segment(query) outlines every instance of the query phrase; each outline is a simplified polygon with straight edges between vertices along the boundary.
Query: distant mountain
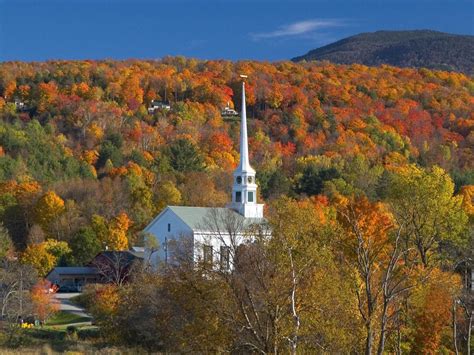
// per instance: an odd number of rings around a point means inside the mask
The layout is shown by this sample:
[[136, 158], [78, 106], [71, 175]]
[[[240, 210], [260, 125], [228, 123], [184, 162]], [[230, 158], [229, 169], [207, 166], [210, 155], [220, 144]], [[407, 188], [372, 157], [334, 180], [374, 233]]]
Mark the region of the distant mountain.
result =
[[344, 64], [358, 63], [370, 66], [385, 64], [402, 67], [425, 67], [434, 69], [458, 71], [474, 75], [474, 36], [468, 35], [457, 35], [428, 30], [414, 30], [412, 31], [379, 31], [371, 33], [364, 33], [349, 37], [328, 45], [310, 51], [306, 54], [292, 59], [294, 61], [327, 60], [335, 63]]

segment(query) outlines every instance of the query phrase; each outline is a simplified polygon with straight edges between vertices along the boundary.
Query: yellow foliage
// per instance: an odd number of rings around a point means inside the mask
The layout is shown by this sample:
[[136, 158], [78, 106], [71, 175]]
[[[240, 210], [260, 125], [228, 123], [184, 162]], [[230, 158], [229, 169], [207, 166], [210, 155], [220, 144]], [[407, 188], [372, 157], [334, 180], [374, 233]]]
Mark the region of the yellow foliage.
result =
[[94, 122], [90, 124], [86, 131], [88, 135], [89, 136], [97, 140], [101, 140], [103, 138], [104, 134], [104, 133], [103, 129]]
[[126, 213], [122, 212], [111, 220], [110, 222], [107, 222], [104, 217], [96, 215], [92, 216], [92, 226], [104, 248], [111, 250], [128, 250], [128, 239], [127, 234], [129, 227], [133, 224]]
[[83, 152], [81, 159], [88, 163], [88, 164], [92, 165], [96, 163], [98, 159], [99, 155], [99, 154], [97, 150], [87, 150]]
[[142, 176], [143, 172], [141, 166], [133, 162], [129, 162], [127, 168], [128, 168], [128, 172], [136, 175], [137, 176]]
[[37, 271], [39, 276], [43, 277], [56, 265], [57, 259], [54, 255], [49, 252], [45, 243], [38, 244], [29, 245], [21, 255], [21, 262], [33, 266]]
[[384, 158], [384, 163], [387, 165], [391, 165], [395, 166], [406, 165], [407, 161], [407, 158], [399, 153], [397, 152], [389, 152]]
[[105, 313], [109, 315], [116, 313], [118, 305], [120, 300], [117, 287], [112, 285], [107, 285], [102, 287], [97, 291], [94, 304], [94, 310], [99, 313]]
[[50, 223], [61, 214], [65, 211], [65, 204], [63, 200], [56, 193], [52, 191], [47, 191], [38, 201], [34, 209], [35, 217], [37, 222], [46, 232]]
[[153, 155], [149, 152], [148, 151], [144, 151], [143, 154], [143, 158], [144, 156], [145, 160], [149, 161], [149, 162], [154, 160], [154, 159]]
[[367, 124], [362, 120], [360, 118], [356, 118], [354, 119], [349, 121], [349, 128], [353, 130], [361, 130], [365, 128], [366, 128]]
[[68, 147], [64, 147], [63, 150], [64, 148], [64, 155], [69, 157], [73, 157], [73, 153], [72, 149]]
[[462, 205], [464, 209], [469, 215], [474, 216], [474, 202], [473, 204], [474, 198], [474, 185], [467, 185], [462, 187], [460, 193], [463, 199], [463, 201]]
[[158, 191], [158, 200], [159, 198], [158, 206], [158, 210], [161, 211], [165, 206], [170, 205], [179, 205], [182, 199], [181, 193], [171, 181], [167, 181], [159, 186]]
[[2, 182], [0, 184], [0, 194], [8, 194], [6, 193], [12, 194], [21, 201], [31, 200], [34, 195], [38, 194], [41, 190], [40, 184], [35, 181], [30, 181], [19, 183], [13, 180]]

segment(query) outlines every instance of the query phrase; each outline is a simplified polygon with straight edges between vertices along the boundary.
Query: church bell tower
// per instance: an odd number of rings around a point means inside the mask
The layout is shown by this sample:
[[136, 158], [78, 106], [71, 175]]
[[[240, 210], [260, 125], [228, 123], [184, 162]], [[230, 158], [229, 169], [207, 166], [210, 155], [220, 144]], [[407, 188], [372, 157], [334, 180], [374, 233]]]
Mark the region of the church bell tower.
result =
[[[232, 202], [229, 207], [233, 209], [242, 215], [247, 218], [263, 218], [263, 204], [257, 204], [257, 187], [255, 179], [256, 172], [250, 165], [249, 161], [248, 148], [247, 125], [246, 111], [245, 80], [242, 83], [242, 99], [241, 120], [240, 143], [240, 161], [239, 165], [233, 174]], [[244, 80], [247, 76], [241, 75]]]

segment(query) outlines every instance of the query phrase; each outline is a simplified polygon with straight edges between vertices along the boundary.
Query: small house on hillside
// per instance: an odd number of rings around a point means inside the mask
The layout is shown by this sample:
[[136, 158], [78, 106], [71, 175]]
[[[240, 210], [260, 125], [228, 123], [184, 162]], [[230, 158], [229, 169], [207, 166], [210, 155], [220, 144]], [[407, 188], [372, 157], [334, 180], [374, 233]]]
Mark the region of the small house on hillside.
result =
[[138, 248], [134, 247], [129, 251], [105, 251], [98, 254], [85, 266], [77, 267], [55, 267], [46, 275], [46, 279], [55, 285], [59, 286], [60, 290], [70, 292], [80, 292], [85, 285], [97, 283], [109, 283], [122, 284], [128, 281], [132, 270], [135, 265], [139, 265], [143, 261], [144, 253], [143, 248]]
[[99, 276], [99, 281], [102, 283], [111, 283], [121, 285], [129, 280], [133, 268], [138, 266], [142, 263], [144, 256], [144, 252], [130, 250], [132, 251], [104, 251], [98, 254], [88, 265], [89, 266], [95, 268]]
[[148, 108], [148, 112], [149, 114], [153, 114], [156, 110], [166, 110], [166, 111], [171, 109], [171, 106], [168, 104], [154, 100], [153, 100]]
[[87, 284], [96, 283], [100, 281], [100, 276], [95, 267], [55, 267], [46, 275], [46, 279], [51, 282], [51, 283], [60, 287], [60, 289], [67, 291], [81, 291], [82, 287]]
[[234, 109], [230, 107], [229, 102], [225, 108], [221, 111], [221, 116], [224, 117], [234, 117], [239, 115], [237, 111]]
[[23, 111], [27, 110], [26, 104], [23, 102], [17, 99], [15, 99], [14, 104], [18, 112], [19, 111]]

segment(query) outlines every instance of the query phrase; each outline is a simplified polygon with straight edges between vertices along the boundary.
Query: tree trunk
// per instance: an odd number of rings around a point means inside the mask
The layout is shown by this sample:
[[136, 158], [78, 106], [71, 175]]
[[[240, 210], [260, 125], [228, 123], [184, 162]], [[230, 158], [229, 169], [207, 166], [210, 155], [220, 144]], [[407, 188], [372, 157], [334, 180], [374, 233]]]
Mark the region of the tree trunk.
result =
[[366, 326], [367, 332], [366, 345], [365, 354], [368, 355], [372, 355], [373, 339], [373, 333], [372, 326], [373, 325], [369, 324], [367, 325]]
[[291, 266], [292, 281], [291, 304], [291, 309], [294, 322], [294, 327], [292, 339], [290, 339], [290, 350], [291, 354], [296, 355], [297, 351], [298, 339], [299, 330], [300, 326], [300, 318], [297, 312], [296, 307], [296, 297], [297, 283], [298, 283], [293, 260], [292, 252], [291, 248], [288, 248], [289, 257]]
[[401, 334], [400, 323], [399, 321], [397, 328], [397, 355], [401, 355], [402, 354], [401, 345]]
[[424, 267], [427, 267], [428, 265], [427, 256], [426, 252], [423, 247], [424, 246], [420, 246], [419, 248], [420, 252], [421, 260]]
[[467, 355], [470, 355], [471, 353], [471, 338], [472, 328], [473, 324], [474, 312], [471, 311], [468, 324], [467, 344]]
[[384, 301], [383, 312], [381, 316], [381, 325], [379, 342], [377, 352], [378, 355], [382, 355], [384, 350], [386, 338], [386, 334], [387, 314], [387, 310], [388, 306], [387, 302]]
[[452, 315], [452, 320], [453, 336], [453, 340], [454, 344], [455, 354], [458, 355], [459, 353], [457, 342], [457, 328], [456, 309], [456, 304], [457, 300], [454, 300], [453, 302]]

